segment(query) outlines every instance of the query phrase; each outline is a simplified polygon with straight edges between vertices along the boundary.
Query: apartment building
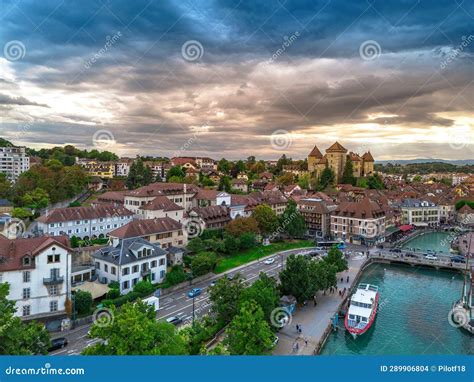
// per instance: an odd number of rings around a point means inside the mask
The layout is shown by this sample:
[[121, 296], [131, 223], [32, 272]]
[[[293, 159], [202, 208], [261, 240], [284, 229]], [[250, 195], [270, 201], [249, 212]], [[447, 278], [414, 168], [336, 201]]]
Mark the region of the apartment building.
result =
[[26, 147], [0, 147], [0, 172], [5, 174], [10, 181], [14, 182], [19, 178], [20, 174], [30, 169], [30, 159], [26, 152]]
[[438, 205], [433, 202], [427, 200], [413, 199], [404, 199], [401, 205], [402, 214], [402, 218], [403, 224], [408, 224], [418, 226], [434, 226], [440, 224], [441, 214], [441, 209]]
[[8, 299], [14, 301], [17, 309], [15, 315], [27, 320], [34, 319], [48, 320], [53, 319], [58, 319], [66, 315], [66, 300], [70, 299], [71, 287], [71, 250], [68, 244], [68, 237], [51, 237], [47, 236], [23, 239], [10, 240], [0, 236], [0, 283], [8, 283], [10, 288]]
[[385, 213], [381, 207], [375, 202], [367, 198], [365, 198], [358, 202], [343, 202], [332, 212], [331, 219], [331, 232], [333, 237], [344, 241], [350, 243], [366, 245], [372, 245], [385, 241]]
[[119, 283], [121, 293], [125, 294], [133, 290], [133, 287], [140, 281], [148, 279], [153, 283], [158, 283], [163, 282], [166, 276], [167, 262], [167, 251], [163, 250], [157, 245], [149, 242], [142, 238], [131, 238], [129, 239], [121, 239], [112, 245], [103, 248], [91, 255], [95, 263], [95, 270], [101, 282], [108, 283], [115, 281]]
[[132, 220], [134, 215], [132, 212], [122, 207], [117, 207], [110, 205], [96, 205], [88, 207], [72, 207], [55, 209], [42, 216], [37, 219], [38, 231], [43, 234], [54, 235], [66, 235], [70, 237], [75, 236], [82, 239], [88, 239], [103, 238], [110, 232], [126, 224]]
[[304, 219], [307, 227], [307, 235], [313, 238], [329, 238], [331, 234], [331, 213], [336, 209], [336, 205], [329, 203], [318, 198], [302, 198], [297, 203], [297, 208]]

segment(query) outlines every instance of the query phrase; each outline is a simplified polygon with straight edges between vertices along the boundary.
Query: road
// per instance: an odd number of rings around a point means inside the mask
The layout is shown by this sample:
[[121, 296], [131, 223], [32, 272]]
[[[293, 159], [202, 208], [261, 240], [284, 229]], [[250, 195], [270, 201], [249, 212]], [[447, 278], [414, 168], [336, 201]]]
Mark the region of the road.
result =
[[[261, 272], [265, 272], [268, 276], [277, 276], [284, 265], [287, 257], [291, 254], [305, 252], [305, 249], [287, 251], [272, 255], [228, 271], [214, 278], [216, 280], [221, 277], [231, 277], [239, 272], [245, 280], [250, 283], [256, 280]], [[160, 308], [157, 313], [157, 319], [166, 319], [173, 316], [177, 316], [183, 320], [183, 325], [191, 324], [192, 320], [193, 300], [186, 295], [190, 291], [187, 289], [165, 295], [160, 298]], [[85, 325], [66, 333], [59, 333], [53, 336], [53, 338], [62, 337], [66, 337], [68, 341], [68, 345], [64, 348], [50, 353], [52, 355], [79, 355], [84, 348], [100, 341], [99, 339], [92, 339], [87, 336], [91, 325]], [[208, 313], [210, 309], [209, 294], [209, 289], [211, 280], [194, 284], [188, 289], [195, 288], [201, 288], [202, 292], [195, 300], [195, 318], [200, 317]], [[265, 264], [264, 261], [269, 258], [275, 258], [274, 264]]]

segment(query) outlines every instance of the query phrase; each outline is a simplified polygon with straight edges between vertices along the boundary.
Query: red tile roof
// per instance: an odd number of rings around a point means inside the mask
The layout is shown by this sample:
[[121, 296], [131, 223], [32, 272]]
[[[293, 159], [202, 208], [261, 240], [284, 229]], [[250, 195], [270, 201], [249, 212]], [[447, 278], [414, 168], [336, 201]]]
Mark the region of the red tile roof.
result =
[[31, 255], [33, 258], [43, 250], [51, 246], [56, 245], [70, 251], [68, 236], [58, 236], [54, 237], [50, 236], [45, 236], [23, 239], [25, 238], [11, 240], [0, 236], [0, 272], [5, 271], [12, 271], [22, 269], [34, 268], [34, 264], [30, 266], [24, 267], [22, 264], [22, 260], [25, 255]]
[[111, 205], [107, 205], [98, 205], [87, 207], [68, 207], [55, 209], [37, 219], [37, 221], [45, 224], [71, 221], [96, 219], [117, 216], [133, 216], [132, 212], [122, 207], [116, 207]]
[[314, 146], [314, 147], [308, 156], [311, 157], [315, 157], [319, 159], [323, 157], [322, 153], [320, 151], [317, 146]]
[[341, 144], [336, 141], [336, 142], [327, 149], [326, 152], [340, 152], [347, 153], [347, 149], [344, 148]]
[[384, 216], [385, 214], [382, 208], [375, 202], [367, 198], [363, 198], [360, 202], [342, 202], [337, 208], [334, 212], [335, 216], [355, 218], [361, 219], [378, 218]]
[[182, 224], [168, 217], [163, 218], [136, 220], [130, 222], [125, 225], [114, 230], [109, 233], [109, 236], [113, 237], [122, 238], [143, 237], [152, 234], [162, 233], [167, 232], [181, 230], [182, 228]]
[[141, 210], [149, 210], [156, 211], [154, 210], [172, 211], [183, 210], [183, 208], [179, 206], [175, 203], [166, 197], [166, 196], [161, 195], [156, 197], [153, 200], [146, 204], [140, 207]]

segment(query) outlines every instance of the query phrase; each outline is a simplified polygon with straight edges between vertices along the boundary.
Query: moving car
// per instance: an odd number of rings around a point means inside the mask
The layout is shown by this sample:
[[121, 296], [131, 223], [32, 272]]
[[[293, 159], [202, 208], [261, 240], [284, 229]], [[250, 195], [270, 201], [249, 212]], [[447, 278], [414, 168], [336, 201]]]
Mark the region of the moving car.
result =
[[269, 265], [274, 263], [275, 261], [275, 259], [273, 258], [269, 258], [265, 260], [264, 263], [265, 264]]
[[58, 338], [51, 340], [51, 345], [48, 349], [48, 352], [51, 352], [65, 347], [68, 343], [67, 339], [63, 337], [59, 338]]
[[466, 261], [464, 257], [465, 256], [457, 255], [455, 256], [451, 256], [450, 259], [452, 262], [461, 263], [465, 263]]
[[168, 318], [167, 317], [166, 322], [170, 323], [174, 325], [178, 325], [178, 324], [182, 323], [182, 319], [180, 317], [176, 316], [172, 316]]
[[216, 280], [215, 280], [211, 282], [209, 286], [212, 287], [216, 285]]
[[189, 292], [188, 293], [188, 297], [193, 298], [199, 296], [201, 293], [201, 289], [199, 288], [194, 288]]
[[425, 259], [430, 260], [438, 260], [438, 257], [434, 255], [430, 254], [426, 255], [425, 254]]

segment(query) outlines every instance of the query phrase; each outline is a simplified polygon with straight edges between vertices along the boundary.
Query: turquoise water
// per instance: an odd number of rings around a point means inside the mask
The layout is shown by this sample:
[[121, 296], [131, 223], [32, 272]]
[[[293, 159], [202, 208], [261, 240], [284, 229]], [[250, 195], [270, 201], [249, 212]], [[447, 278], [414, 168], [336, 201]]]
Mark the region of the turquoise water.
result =
[[375, 284], [379, 286], [380, 298], [378, 313], [374, 325], [363, 335], [355, 340], [347, 332], [341, 319], [339, 331], [331, 333], [322, 351], [322, 355], [411, 355], [434, 354], [474, 354], [474, 342], [472, 337], [461, 329], [452, 327], [449, 323], [448, 316], [453, 301], [460, 298], [462, 283], [462, 274], [399, 265], [373, 264], [363, 273], [360, 282]]
[[407, 249], [418, 248], [424, 251], [430, 249], [439, 252], [449, 253], [450, 246], [452, 238], [450, 233], [446, 232], [430, 232], [432, 233], [427, 233], [410, 240], [401, 247]]

